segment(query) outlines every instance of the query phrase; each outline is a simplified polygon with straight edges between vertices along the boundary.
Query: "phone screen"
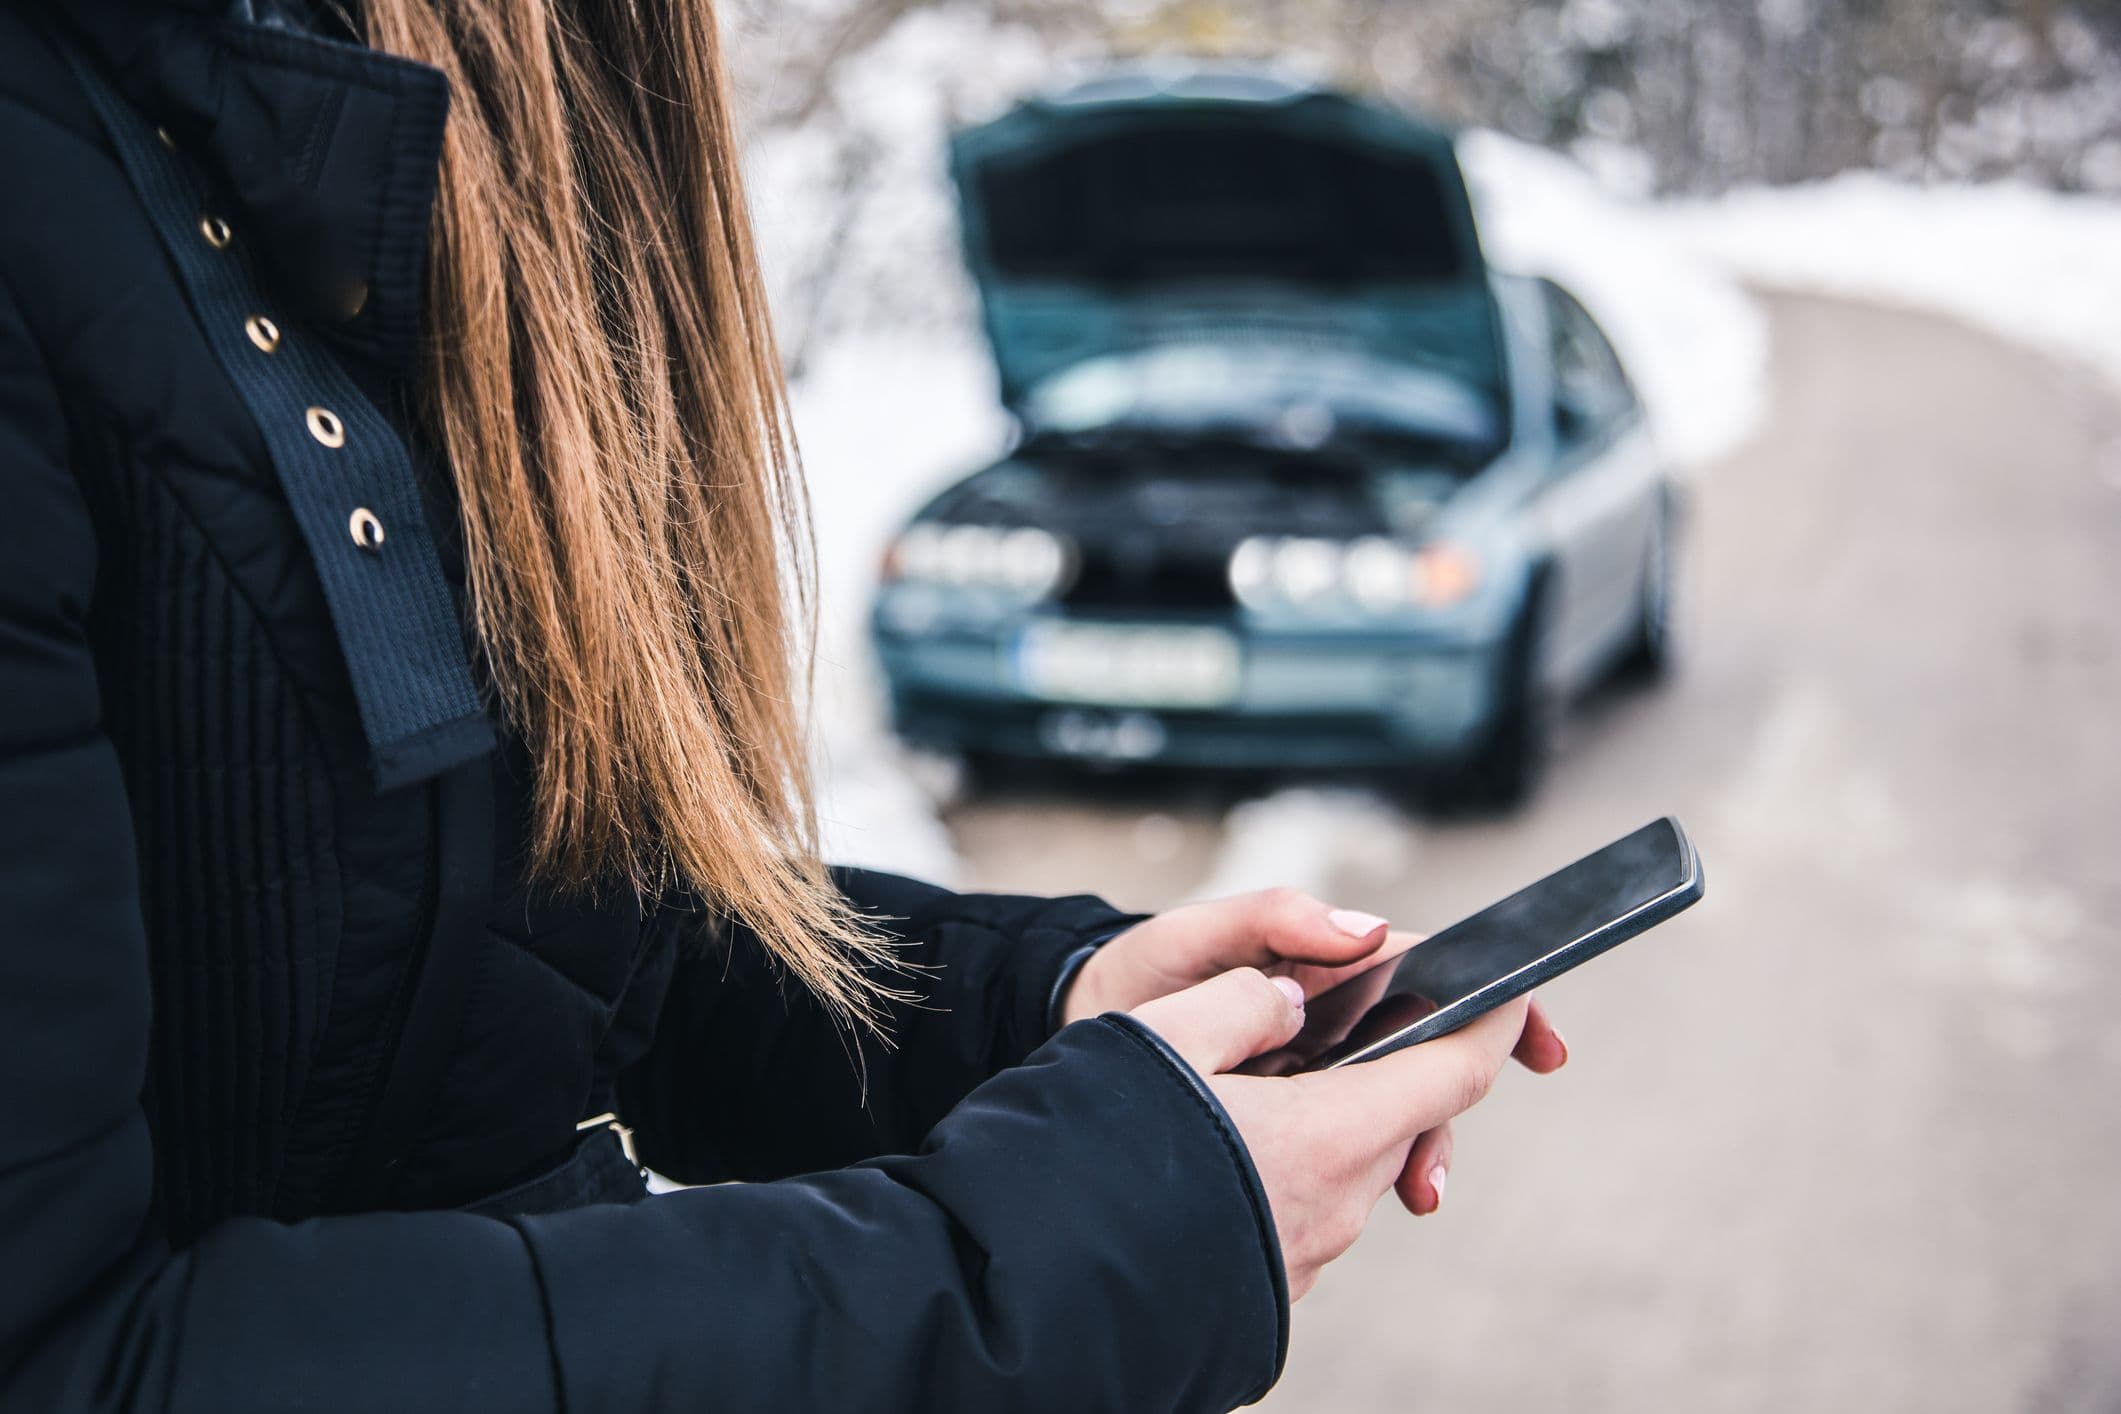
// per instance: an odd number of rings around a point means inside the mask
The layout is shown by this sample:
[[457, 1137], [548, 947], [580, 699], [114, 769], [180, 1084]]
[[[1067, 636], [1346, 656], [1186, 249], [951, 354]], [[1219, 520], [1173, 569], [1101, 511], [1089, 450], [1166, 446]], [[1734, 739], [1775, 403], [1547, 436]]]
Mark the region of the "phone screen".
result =
[[1287, 1074], [1368, 1059], [1441, 1035], [1683, 909], [1701, 896], [1701, 871], [1695, 852], [1675, 820], [1666, 817], [1612, 843], [1308, 1001], [1304, 1027], [1288, 1045], [1239, 1067], [1247, 1074]]

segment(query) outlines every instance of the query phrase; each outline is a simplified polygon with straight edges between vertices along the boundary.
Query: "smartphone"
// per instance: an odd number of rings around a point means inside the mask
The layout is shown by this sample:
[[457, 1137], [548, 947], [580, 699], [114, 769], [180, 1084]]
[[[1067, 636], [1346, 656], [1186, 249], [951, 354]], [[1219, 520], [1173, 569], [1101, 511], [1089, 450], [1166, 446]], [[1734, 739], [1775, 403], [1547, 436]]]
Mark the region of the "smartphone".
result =
[[1704, 883], [1699, 856], [1676, 819], [1666, 817], [1635, 831], [1309, 1000], [1303, 1027], [1291, 1043], [1239, 1067], [1240, 1073], [1285, 1075], [1365, 1062], [1443, 1035], [1680, 912], [1700, 899]]

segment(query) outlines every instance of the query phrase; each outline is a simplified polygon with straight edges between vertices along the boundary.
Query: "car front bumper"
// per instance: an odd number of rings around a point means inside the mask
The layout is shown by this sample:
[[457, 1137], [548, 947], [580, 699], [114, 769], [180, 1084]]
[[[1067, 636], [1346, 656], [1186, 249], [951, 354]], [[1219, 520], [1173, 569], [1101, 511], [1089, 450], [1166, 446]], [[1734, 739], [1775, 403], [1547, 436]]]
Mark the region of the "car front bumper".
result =
[[1442, 763], [1462, 757], [1478, 745], [1496, 707], [1501, 644], [1408, 634], [1239, 635], [1240, 665], [1234, 691], [1212, 707], [1177, 707], [1078, 693], [1059, 700], [1027, 691], [1016, 668], [1016, 625], [990, 633], [957, 631], [903, 636], [879, 623], [875, 641], [889, 687], [895, 727], [907, 741], [938, 750], [1028, 757], [1258, 769], [1380, 767]]

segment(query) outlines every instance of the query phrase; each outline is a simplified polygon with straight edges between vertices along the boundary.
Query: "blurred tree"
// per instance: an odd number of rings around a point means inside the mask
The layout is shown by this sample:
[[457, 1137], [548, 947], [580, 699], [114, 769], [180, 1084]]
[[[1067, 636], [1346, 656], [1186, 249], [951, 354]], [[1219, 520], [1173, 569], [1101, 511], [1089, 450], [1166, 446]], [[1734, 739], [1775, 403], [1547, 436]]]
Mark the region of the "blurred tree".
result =
[[2059, 189], [2121, 193], [2121, 0], [1454, 0], [726, 0], [736, 55], [774, 200], [803, 209], [773, 261], [793, 357], [799, 364], [826, 313], [845, 310], [856, 287], [895, 321], [962, 312], [963, 291], [908, 286], [885, 271], [909, 253], [946, 259], [951, 230], [946, 202], [901, 199], [916, 186], [936, 193], [942, 127], [995, 111], [1019, 94], [1114, 60], [1176, 54], [1274, 63], [1462, 123], [1484, 125], [1576, 155], [1609, 183], [1644, 192], [1712, 193], [1739, 184], [1798, 182], [1860, 167], [1922, 181], [2019, 179]]
[[1704, 191], [1744, 182], [1788, 182], [1864, 165], [1925, 177], [2019, 176], [2057, 187], [2121, 190], [2121, 27], [2121, 0], [1517, 0], [1058, 0], [741, 0], [739, 27], [772, 57], [767, 124], [806, 122], [830, 105], [834, 84], [899, 27], [924, 12], [1038, 35], [1069, 60], [1171, 53], [1288, 62], [1460, 121], [1483, 123], [1547, 145], [1632, 148], [1658, 188]]

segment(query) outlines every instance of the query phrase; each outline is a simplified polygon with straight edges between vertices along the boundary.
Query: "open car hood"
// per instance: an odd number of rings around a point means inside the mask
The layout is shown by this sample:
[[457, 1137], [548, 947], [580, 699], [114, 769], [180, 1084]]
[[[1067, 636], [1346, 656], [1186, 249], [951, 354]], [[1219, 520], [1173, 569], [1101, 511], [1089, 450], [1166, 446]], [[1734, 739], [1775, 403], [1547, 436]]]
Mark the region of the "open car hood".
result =
[[1326, 90], [1255, 74], [1192, 70], [1176, 74], [1123, 74], [1032, 102], [952, 140], [952, 170], [961, 201], [966, 249], [1007, 404], [1019, 411], [1040, 382], [1087, 360], [1181, 344], [1258, 345], [1281, 353], [1303, 347], [1412, 365], [1462, 383], [1475, 397], [1500, 399], [1503, 377], [1499, 325], [1464, 183], [1449, 133], [1393, 110]]

